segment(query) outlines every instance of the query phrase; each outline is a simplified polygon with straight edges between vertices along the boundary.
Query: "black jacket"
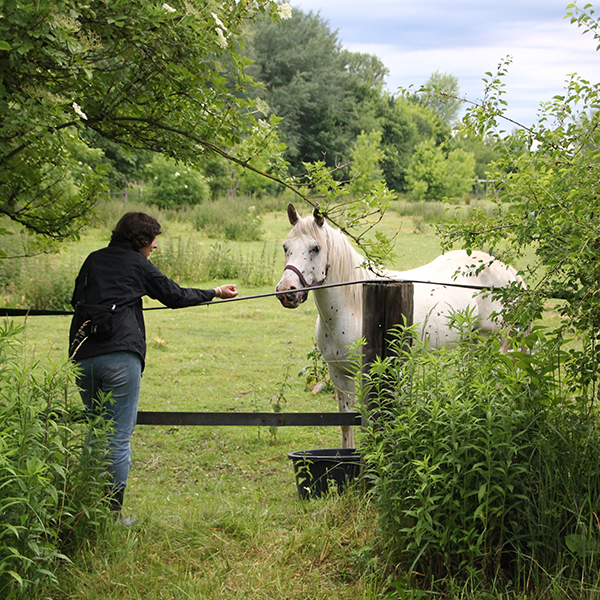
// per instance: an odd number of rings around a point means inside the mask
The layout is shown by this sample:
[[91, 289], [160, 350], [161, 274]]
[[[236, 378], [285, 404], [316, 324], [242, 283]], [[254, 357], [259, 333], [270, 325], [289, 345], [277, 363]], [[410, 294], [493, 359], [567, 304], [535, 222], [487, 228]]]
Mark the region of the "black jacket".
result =
[[[139, 355], [144, 366], [146, 350], [145, 328], [142, 309], [142, 296], [146, 295], [171, 308], [180, 308], [195, 305], [212, 300], [216, 295], [213, 289], [182, 288], [175, 282], [168, 278], [154, 265], [129, 243], [111, 242], [107, 247], [91, 253], [85, 261], [77, 277], [71, 303], [76, 311], [70, 327], [70, 356], [75, 360], [121, 351], [135, 352]], [[90, 335], [81, 343], [84, 336], [80, 329], [86, 317], [81, 310], [82, 305], [91, 305], [108, 309], [114, 305], [112, 335], [105, 337]]]

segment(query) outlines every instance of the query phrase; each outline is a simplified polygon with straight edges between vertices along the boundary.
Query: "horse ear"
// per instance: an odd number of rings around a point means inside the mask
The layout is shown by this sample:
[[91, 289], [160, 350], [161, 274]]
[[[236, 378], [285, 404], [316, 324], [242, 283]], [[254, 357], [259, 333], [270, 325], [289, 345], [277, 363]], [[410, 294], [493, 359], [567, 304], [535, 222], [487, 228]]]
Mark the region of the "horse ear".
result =
[[322, 214], [321, 214], [318, 206], [317, 205], [314, 209], [313, 214], [316, 224], [320, 227], [322, 227], [324, 223], [324, 218]]
[[294, 226], [298, 221], [300, 217], [299, 216], [294, 206], [290, 203], [289, 203], [287, 207], [287, 212], [289, 220], [292, 226]]

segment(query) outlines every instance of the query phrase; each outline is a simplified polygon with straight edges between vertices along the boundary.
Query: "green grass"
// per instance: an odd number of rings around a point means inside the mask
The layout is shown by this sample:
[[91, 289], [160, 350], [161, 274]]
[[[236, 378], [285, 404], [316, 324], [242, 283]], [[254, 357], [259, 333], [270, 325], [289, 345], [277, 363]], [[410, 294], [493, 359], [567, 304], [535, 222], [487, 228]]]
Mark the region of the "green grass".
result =
[[[375, 521], [373, 511], [355, 496], [303, 502], [298, 499], [289, 451], [340, 446], [339, 428], [229, 428], [137, 426], [132, 438], [133, 460], [125, 504], [126, 513], [139, 519], [134, 529], [114, 528], [98, 546], [85, 549], [72, 565], [64, 565], [58, 572], [60, 584], [53, 592], [54, 598], [353, 598], [362, 597], [363, 566]], [[142, 383], [140, 410], [195, 411], [270, 411], [283, 386], [283, 411], [337, 411], [337, 402], [331, 394], [310, 395], [298, 373], [309, 361], [307, 354], [312, 348], [316, 310], [311, 300], [295, 311], [284, 309], [275, 297], [177, 310], [155, 310], [145, 312], [148, 346], [147, 364]], [[25, 341], [27, 352], [41, 360], [56, 363], [66, 360], [69, 317], [28, 317]], [[81, 241], [63, 250], [64, 261], [83, 256], [106, 243], [108, 229], [93, 229]], [[264, 219], [274, 225], [265, 242], [279, 247], [289, 228], [284, 215], [268, 215]], [[162, 237], [190, 236], [207, 245], [212, 242], [186, 226], [169, 222]], [[265, 241], [237, 243], [240, 252], [260, 251]], [[239, 290], [243, 296], [271, 292], [274, 285]], [[206, 281], [201, 287], [213, 287], [223, 281]], [[357, 564], [356, 555], [365, 555]]]
[[[220, 599], [373, 599], [385, 583], [384, 568], [375, 554], [377, 518], [369, 502], [351, 490], [347, 495], [303, 502], [298, 499], [289, 451], [340, 446], [339, 428], [316, 427], [280, 428], [275, 432], [257, 427], [183, 427], [137, 426], [132, 438], [133, 460], [124, 511], [139, 520], [134, 528], [114, 528], [95, 546], [85, 547], [72, 564], [65, 564], [58, 570], [59, 584], [50, 594], [55, 599]], [[284, 310], [275, 297], [177, 310], [146, 311], [148, 354], [142, 384], [140, 410], [191, 411], [268, 411], [283, 389], [284, 412], [337, 411], [337, 401], [329, 394], [310, 395], [298, 373], [309, 361], [316, 311], [312, 299], [296, 310]], [[432, 227], [415, 227], [411, 217], [390, 213], [380, 228], [389, 235], [397, 232], [395, 269], [407, 269], [426, 263], [441, 252]], [[69, 317], [29, 317], [25, 341], [26, 351], [40, 360], [57, 363], [66, 360]], [[260, 255], [265, 244], [280, 251], [273, 284], [255, 288], [240, 286], [240, 296], [273, 291], [284, 265], [281, 244], [290, 227], [284, 212], [263, 214], [265, 236], [261, 242], [237, 242], [232, 246], [241, 253]], [[63, 248], [63, 260], [83, 259], [89, 252], [106, 244], [111, 228], [104, 226], [89, 230], [80, 241]], [[159, 244], [176, 238], [192, 239], [208, 247], [215, 242], [185, 222], [167, 220]], [[214, 287], [224, 281], [203, 281], [201, 287]]]

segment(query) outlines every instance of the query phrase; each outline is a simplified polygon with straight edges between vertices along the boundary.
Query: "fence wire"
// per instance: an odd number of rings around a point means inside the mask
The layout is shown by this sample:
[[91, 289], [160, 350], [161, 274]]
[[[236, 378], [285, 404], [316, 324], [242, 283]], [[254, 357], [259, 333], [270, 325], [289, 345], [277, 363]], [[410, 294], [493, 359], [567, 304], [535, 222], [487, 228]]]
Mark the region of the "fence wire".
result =
[[[285, 295], [290, 293], [307, 292], [323, 289], [370, 283], [412, 283], [451, 287], [457, 287], [492, 292], [500, 288], [492, 286], [487, 286], [463, 284], [456, 283], [413, 280], [379, 279], [368, 279], [355, 281], [326, 284], [316, 287], [308, 287], [291, 290], [270, 292], [259, 294], [204, 302], [193, 306], [214, 306], [232, 302], [236, 302]], [[35, 316], [64, 316], [73, 315], [74, 311], [49, 310], [41, 309], [32, 309], [0, 308], [0, 317]], [[155, 307], [145, 307], [143, 311], [162, 310], [170, 308], [162, 305]]]

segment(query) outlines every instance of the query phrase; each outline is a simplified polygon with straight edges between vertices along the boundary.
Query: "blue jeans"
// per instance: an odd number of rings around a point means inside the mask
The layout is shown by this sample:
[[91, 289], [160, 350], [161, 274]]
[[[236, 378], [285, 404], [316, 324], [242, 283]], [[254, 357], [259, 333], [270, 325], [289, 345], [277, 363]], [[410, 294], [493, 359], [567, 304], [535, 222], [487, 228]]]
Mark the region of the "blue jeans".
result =
[[[112, 425], [108, 441], [108, 448], [110, 465], [109, 469], [113, 480], [113, 487], [117, 489], [126, 487], [131, 460], [130, 439], [136, 423], [142, 371], [141, 359], [137, 354], [129, 352], [115, 352], [81, 360], [77, 364], [81, 368], [77, 380], [83, 402], [87, 410], [96, 413], [102, 412], [105, 419], [111, 421]], [[107, 402], [103, 409], [98, 399], [99, 392], [112, 393], [112, 402]]]

